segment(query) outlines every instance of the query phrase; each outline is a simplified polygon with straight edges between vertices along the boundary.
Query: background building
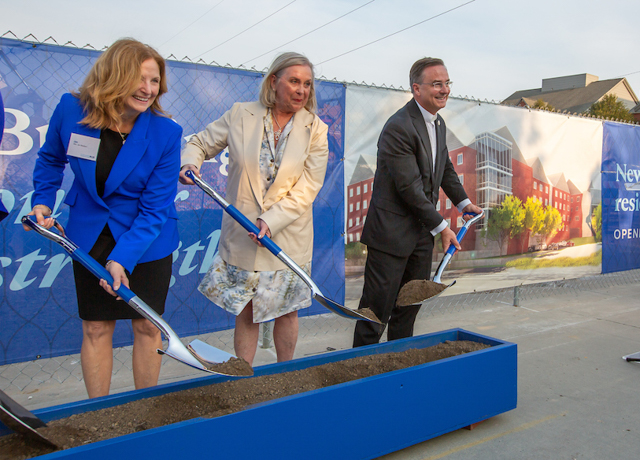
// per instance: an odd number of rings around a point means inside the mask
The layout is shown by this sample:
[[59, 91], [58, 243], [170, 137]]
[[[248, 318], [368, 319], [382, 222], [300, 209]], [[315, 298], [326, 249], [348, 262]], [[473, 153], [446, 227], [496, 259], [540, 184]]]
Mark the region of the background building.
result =
[[633, 110], [640, 102], [633, 91], [626, 78], [618, 78], [600, 81], [598, 77], [586, 73], [582, 74], [543, 79], [541, 88], [518, 90], [502, 101], [503, 105], [532, 107], [540, 99], [549, 104], [556, 110], [574, 113], [582, 113], [589, 109], [593, 103], [597, 102], [607, 95], [615, 95], [629, 110]]

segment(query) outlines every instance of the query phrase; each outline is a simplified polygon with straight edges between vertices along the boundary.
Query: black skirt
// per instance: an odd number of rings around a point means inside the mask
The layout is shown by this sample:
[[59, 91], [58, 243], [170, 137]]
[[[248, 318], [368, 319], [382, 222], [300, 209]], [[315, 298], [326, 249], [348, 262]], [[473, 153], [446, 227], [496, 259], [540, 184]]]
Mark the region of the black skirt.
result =
[[[125, 302], [107, 293], [99, 284], [99, 279], [78, 262], [74, 260], [73, 267], [79, 315], [82, 320], [95, 321], [105, 321], [123, 319], [136, 319], [144, 318]], [[137, 264], [132, 275], [127, 272], [131, 290], [142, 300], [160, 315], [164, 313], [166, 299], [171, 278], [172, 254], [164, 258], [149, 262]], [[107, 225], [89, 253], [97, 262], [104, 266], [109, 255], [115, 246], [116, 242]]]

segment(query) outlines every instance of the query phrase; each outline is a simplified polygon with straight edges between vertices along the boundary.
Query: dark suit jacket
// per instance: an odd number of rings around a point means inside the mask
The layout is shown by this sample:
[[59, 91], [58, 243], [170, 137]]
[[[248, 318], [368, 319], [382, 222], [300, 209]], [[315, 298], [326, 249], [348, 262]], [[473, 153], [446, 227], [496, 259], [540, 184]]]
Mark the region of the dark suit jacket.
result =
[[435, 209], [438, 200], [440, 186], [455, 205], [468, 198], [450, 160], [446, 143], [446, 127], [443, 119], [438, 115], [436, 122], [437, 146], [435, 172], [433, 166], [431, 147], [424, 119], [416, 101], [412, 99], [389, 119], [382, 130], [378, 143], [377, 165], [371, 202], [364, 227], [361, 241], [369, 247], [398, 256], [409, 256], [415, 247], [419, 238], [442, 223], [442, 217]]
[[96, 138], [100, 138], [100, 131], [79, 123], [84, 117], [83, 109], [77, 98], [70, 94], [64, 94], [52, 115], [44, 144], [38, 153], [33, 176], [34, 192], [31, 199], [32, 205], [43, 204], [54, 210], [57, 190], [61, 187], [65, 166], [68, 162], [75, 176], [65, 200], [70, 209], [66, 232], [70, 239], [82, 249], [90, 251], [107, 222], [117, 243], [109, 258], [121, 264], [131, 272], [137, 263], [153, 261], [166, 257], [178, 247], [177, 214], [174, 203], [180, 166], [181, 127], [171, 119], [153, 114], [150, 110], [139, 115], [113, 166], [105, 185], [103, 197], [98, 196], [96, 185], [96, 162], [67, 155], [70, 137], [74, 133]]

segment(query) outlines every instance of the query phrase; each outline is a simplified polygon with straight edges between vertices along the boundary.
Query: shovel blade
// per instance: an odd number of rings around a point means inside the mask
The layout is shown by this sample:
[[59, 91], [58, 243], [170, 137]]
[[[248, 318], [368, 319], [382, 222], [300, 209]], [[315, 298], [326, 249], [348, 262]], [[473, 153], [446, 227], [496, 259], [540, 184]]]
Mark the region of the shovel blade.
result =
[[212, 346], [200, 340], [196, 339], [191, 342], [188, 347], [200, 358], [208, 362], [213, 363], [222, 363], [226, 362], [235, 357], [234, 355]]
[[418, 305], [435, 298], [439, 296], [456, 283], [455, 279], [451, 284], [447, 285], [433, 281], [425, 280], [414, 280], [417, 282], [422, 284], [421, 288], [416, 290], [419, 291], [409, 295], [406, 293], [405, 288], [410, 289], [409, 283], [414, 283], [412, 282], [406, 283], [400, 291], [398, 298], [404, 300], [398, 300], [397, 305], [401, 307], [403, 306]]
[[253, 375], [253, 368], [245, 361], [229, 353], [214, 347], [197, 339], [188, 344], [189, 351], [204, 365], [206, 371], [217, 374], [235, 377], [249, 377]]
[[16, 432], [21, 434], [29, 439], [46, 445], [58, 450], [58, 446], [37, 432], [36, 428], [47, 426], [44, 422], [8, 396], [0, 390], [0, 419], [7, 427]]
[[637, 352], [635, 353], [623, 356], [622, 358], [628, 362], [636, 362], [640, 361], [640, 352]]
[[340, 316], [352, 319], [361, 320], [371, 322], [377, 324], [381, 324], [378, 318], [371, 318], [362, 314], [357, 310], [353, 310], [349, 308], [342, 306], [331, 300], [317, 293], [314, 293], [314, 298], [327, 309]]
[[231, 359], [237, 359], [234, 355], [219, 349], [197, 339], [185, 346], [178, 340], [173, 342], [169, 339], [169, 345], [166, 350], [157, 349], [158, 353], [166, 355], [178, 361], [197, 369], [208, 373], [222, 375], [238, 377], [247, 377], [253, 375], [253, 369], [246, 361], [242, 366], [225, 366]]

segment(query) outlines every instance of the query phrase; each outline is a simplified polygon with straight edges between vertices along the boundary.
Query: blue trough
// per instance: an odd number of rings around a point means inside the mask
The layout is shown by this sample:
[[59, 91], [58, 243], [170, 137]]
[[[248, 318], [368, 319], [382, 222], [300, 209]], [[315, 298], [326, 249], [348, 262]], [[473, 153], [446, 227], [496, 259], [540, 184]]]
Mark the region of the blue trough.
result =
[[[274, 400], [253, 406], [239, 412], [211, 419], [199, 418], [37, 457], [43, 459], [88, 459], [97, 460], [163, 458], [196, 459], [200, 458], [281, 460], [286, 459], [371, 459], [473, 424], [515, 408], [517, 403], [517, 345], [459, 329], [444, 331], [381, 344], [329, 353], [255, 368], [255, 376], [287, 372], [361, 356], [403, 351], [413, 348], [425, 348], [447, 341], [468, 340], [488, 344], [489, 348], [429, 363]], [[191, 380], [38, 410], [33, 413], [46, 422], [75, 414], [119, 405], [135, 400], [230, 380], [222, 376], [208, 376]], [[0, 437], [9, 431], [0, 424]]]

